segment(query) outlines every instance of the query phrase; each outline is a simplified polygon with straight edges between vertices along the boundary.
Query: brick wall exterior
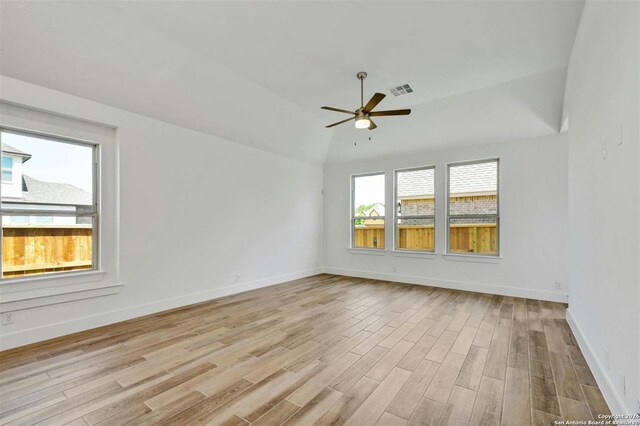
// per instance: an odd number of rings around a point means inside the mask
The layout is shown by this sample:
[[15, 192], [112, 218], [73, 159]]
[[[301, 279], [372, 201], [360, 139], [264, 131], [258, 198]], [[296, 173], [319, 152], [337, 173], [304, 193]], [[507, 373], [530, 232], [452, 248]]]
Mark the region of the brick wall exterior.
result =
[[497, 214], [497, 197], [493, 195], [489, 195], [487, 196], [478, 196], [456, 197], [452, 198], [450, 206], [450, 214], [454, 215], [471, 214]]
[[[454, 215], [475, 214], [473, 215], [492, 214], [497, 214], [497, 197], [494, 195], [486, 195], [482, 196], [474, 196], [452, 197], [450, 207], [450, 214]], [[429, 199], [419, 199], [401, 200], [401, 216], [422, 215], [435, 215], [435, 209], [434, 198]], [[487, 222], [487, 220], [481, 219], [461, 219], [455, 223], [469, 223], [473, 222], [478, 223]], [[407, 219], [402, 221], [402, 224], [424, 224], [414, 219]]]

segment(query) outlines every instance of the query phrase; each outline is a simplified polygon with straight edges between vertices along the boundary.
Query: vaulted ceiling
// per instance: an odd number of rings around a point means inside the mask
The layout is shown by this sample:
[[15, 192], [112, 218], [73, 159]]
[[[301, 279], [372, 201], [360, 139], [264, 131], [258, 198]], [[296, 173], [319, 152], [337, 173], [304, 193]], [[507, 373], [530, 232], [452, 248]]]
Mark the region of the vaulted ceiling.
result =
[[[8, 1], [0, 2], [0, 73], [6, 75], [311, 163], [354, 160], [432, 148], [536, 136], [559, 131], [566, 68], [582, 10], [583, 1], [365, 2], [262, 1], [64, 2]], [[318, 108], [325, 104], [353, 110], [359, 105], [359, 88], [355, 72], [366, 70], [365, 98], [377, 91], [389, 94], [378, 109], [412, 107], [414, 111], [410, 117], [379, 118], [376, 131], [357, 131], [349, 124], [330, 130], [322, 127], [343, 117]], [[387, 88], [409, 82], [415, 93], [395, 98]], [[352, 144], [369, 136], [374, 140], [365, 147]]]

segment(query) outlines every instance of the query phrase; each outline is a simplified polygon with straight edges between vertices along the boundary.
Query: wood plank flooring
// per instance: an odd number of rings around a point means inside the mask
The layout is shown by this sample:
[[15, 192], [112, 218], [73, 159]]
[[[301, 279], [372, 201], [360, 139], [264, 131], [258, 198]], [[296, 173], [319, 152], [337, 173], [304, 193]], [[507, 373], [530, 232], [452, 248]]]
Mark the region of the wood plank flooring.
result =
[[527, 425], [550, 424], [559, 419], [597, 419], [597, 414], [609, 414], [608, 408], [567, 324], [563, 304], [330, 275], [325, 274], [140, 318], [0, 353], [0, 424], [95, 425], [203, 424], [218, 425], [436, 425]]

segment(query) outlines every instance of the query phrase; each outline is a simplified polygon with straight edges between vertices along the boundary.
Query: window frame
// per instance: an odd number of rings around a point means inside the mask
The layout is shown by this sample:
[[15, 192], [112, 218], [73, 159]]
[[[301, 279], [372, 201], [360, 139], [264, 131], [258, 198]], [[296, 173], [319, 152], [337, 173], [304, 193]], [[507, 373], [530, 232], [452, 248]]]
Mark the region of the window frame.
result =
[[[355, 250], [384, 251], [386, 250], [386, 240], [385, 242], [385, 246], [373, 248], [363, 247], [357, 247], [354, 245], [355, 241], [355, 220], [361, 219], [371, 218], [367, 216], [355, 216], [355, 182], [356, 178], [382, 175], [384, 178], [384, 191], [385, 205], [387, 196], [386, 189], [386, 171], [379, 171], [377, 172], [372, 172], [356, 174], [352, 174], [350, 177], [350, 241], [349, 248]], [[385, 216], [377, 216], [376, 219], [383, 219], [383, 234], [386, 234], [386, 204], [385, 207]]]
[[[45, 139], [55, 142], [90, 147], [92, 151], [92, 203], [89, 209], [83, 209], [73, 212], [62, 210], [58, 211], [42, 209], [43, 210], [33, 209], [7, 208], [2, 205], [2, 192], [0, 187], [0, 259], [3, 254], [3, 232], [2, 223], [4, 217], [19, 216], [82, 217], [90, 217], [92, 226], [92, 269], [67, 270], [55, 272], [50, 272], [34, 275], [13, 276], [3, 277], [3, 265], [0, 261], [0, 284], [28, 280], [46, 278], [54, 278], [62, 276], [71, 276], [101, 271], [100, 233], [101, 229], [100, 219], [101, 213], [101, 143], [90, 140], [58, 135], [34, 130], [13, 127], [4, 125], [0, 125], [0, 146], [2, 141], [2, 133], [9, 133], [28, 137]], [[0, 158], [4, 151], [0, 148]], [[2, 170], [2, 166], [0, 161], [0, 175]]]
[[[501, 246], [500, 242], [501, 238], [500, 213], [500, 157], [489, 158], [446, 163], [446, 200], [445, 223], [446, 227], [445, 238], [445, 251], [446, 255], [477, 257], [501, 258]], [[476, 215], [450, 215], [450, 175], [451, 167], [487, 163], [491, 163], [496, 162], [496, 214]], [[485, 253], [467, 252], [463, 253], [451, 251], [450, 244], [450, 237], [451, 219], [461, 219], [475, 218], [491, 218], [496, 220], [496, 254]]]
[[[436, 212], [437, 203], [436, 198], [436, 165], [427, 165], [425, 166], [421, 166], [398, 169], [394, 169], [393, 200], [393, 206], [394, 244], [394, 251], [402, 253], [413, 253], [436, 254], [436, 248], [437, 235]], [[398, 216], [398, 174], [403, 172], [420, 171], [423, 170], [433, 170], [434, 176], [434, 215], [422, 215]], [[405, 249], [398, 247], [399, 239], [399, 227], [398, 220], [401, 219], [429, 219], [433, 220], [434, 246], [433, 250], [427, 250]]]

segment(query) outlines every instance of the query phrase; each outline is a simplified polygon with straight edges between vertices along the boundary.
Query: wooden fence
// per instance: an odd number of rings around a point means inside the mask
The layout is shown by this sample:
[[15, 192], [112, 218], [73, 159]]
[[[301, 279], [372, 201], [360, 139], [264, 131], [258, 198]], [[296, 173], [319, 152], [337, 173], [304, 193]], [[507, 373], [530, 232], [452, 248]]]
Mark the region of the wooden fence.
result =
[[[493, 254], [497, 253], [497, 229], [495, 224], [455, 224], [450, 227], [449, 243], [451, 252]], [[421, 226], [417, 225], [399, 225], [398, 246], [403, 249], [414, 250], [434, 250], [434, 225]], [[354, 247], [371, 248], [377, 248], [384, 247], [384, 228], [381, 224], [363, 227], [356, 227], [354, 234]]]
[[92, 232], [91, 225], [42, 225], [3, 225], [3, 243], [2, 262], [3, 278], [80, 269], [92, 269]]
[[470, 253], [493, 254], [497, 254], [497, 228], [495, 224], [457, 224], [450, 226], [450, 230], [449, 243], [451, 252]]

